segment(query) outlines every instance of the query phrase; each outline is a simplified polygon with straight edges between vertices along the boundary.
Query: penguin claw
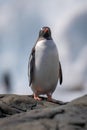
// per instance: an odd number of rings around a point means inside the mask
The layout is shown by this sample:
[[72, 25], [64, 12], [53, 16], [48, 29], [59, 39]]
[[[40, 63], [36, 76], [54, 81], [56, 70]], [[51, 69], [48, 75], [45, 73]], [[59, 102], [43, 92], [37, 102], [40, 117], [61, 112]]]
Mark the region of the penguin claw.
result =
[[43, 99], [39, 98], [35, 93], [34, 95], [34, 99], [40, 101]]

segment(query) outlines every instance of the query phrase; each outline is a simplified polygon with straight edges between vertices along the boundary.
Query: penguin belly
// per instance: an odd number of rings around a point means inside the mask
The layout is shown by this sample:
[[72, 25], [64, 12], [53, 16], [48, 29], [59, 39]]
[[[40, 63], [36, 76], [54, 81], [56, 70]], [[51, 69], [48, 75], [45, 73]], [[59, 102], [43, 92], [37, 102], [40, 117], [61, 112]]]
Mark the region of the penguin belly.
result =
[[59, 72], [59, 58], [57, 48], [54, 42], [52, 41], [54, 40], [41, 40], [43, 41], [39, 41], [35, 48], [35, 65], [34, 76], [34, 80], [32, 84], [32, 89], [34, 93], [42, 94], [53, 93], [57, 85]]

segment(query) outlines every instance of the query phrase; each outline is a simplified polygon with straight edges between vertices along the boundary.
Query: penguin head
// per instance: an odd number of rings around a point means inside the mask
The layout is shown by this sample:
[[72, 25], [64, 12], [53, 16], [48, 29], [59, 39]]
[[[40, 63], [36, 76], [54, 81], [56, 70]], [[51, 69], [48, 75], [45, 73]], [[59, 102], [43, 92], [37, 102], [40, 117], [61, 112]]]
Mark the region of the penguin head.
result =
[[39, 34], [39, 38], [42, 37], [46, 39], [52, 39], [51, 36], [51, 31], [49, 27], [42, 27], [40, 30]]

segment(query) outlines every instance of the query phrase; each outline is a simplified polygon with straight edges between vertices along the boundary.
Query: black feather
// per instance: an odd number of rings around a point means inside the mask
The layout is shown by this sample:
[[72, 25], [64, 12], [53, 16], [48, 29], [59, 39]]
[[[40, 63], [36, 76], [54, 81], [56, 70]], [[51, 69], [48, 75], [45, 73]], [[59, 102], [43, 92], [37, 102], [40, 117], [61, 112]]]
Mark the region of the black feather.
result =
[[35, 62], [35, 47], [34, 47], [31, 52], [28, 65], [28, 70], [29, 82], [29, 87], [31, 85], [33, 80], [34, 80], [34, 74]]
[[63, 80], [63, 76], [62, 72], [61, 63], [59, 61], [59, 73], [60, 85], [62, 84]]

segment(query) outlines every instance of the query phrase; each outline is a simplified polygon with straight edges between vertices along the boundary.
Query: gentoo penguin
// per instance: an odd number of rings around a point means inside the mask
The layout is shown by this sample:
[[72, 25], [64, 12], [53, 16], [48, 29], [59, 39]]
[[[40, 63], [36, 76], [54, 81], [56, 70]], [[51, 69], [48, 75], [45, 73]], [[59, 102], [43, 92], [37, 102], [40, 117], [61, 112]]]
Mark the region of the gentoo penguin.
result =
[[53, 99], [52, 100], [52, 95], [54, 91], [56, 88], [58, 80], [59, 79], [61, 85], [62, 83], [62, 71], [61, 64], [59, 60], [59, 57], [57, 48], [55, 43], [52, 38], [51, 33], [51, 31], [49, 27], [42, 27], [40, 30], [38, 39], [37, 39], [36, 43], [32, 49], [29, 59], [28, 68], [29, 85], [30, 87], [31, 85], [31, 88], [34, 94], [34, 99], [37, 100], [41, 100], [41, 97], [40, 99], [39, 95], [46, 94], [47, 96], [48, 101], [52, 101]]

